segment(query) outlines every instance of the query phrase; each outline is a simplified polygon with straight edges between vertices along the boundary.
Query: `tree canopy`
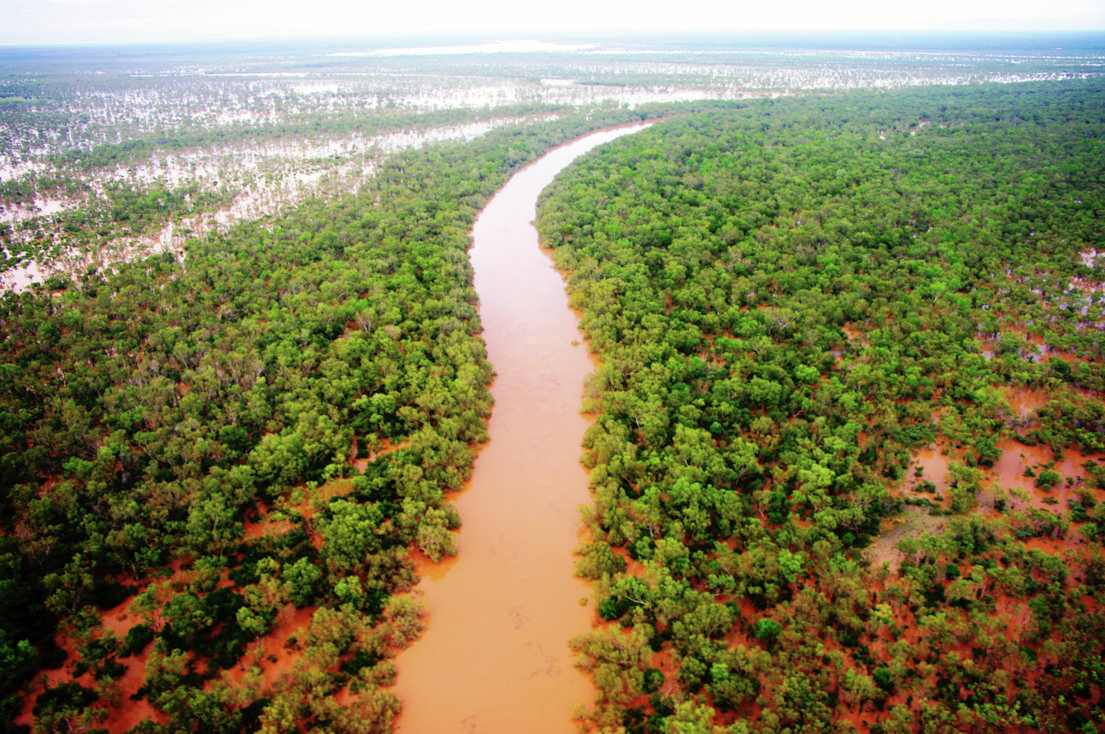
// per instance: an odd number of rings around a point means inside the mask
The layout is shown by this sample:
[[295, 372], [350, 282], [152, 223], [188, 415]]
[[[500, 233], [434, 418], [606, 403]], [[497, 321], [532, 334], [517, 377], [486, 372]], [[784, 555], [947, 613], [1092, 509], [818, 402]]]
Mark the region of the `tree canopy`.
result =
[[[454, 551], [452, 536], [460, 521], [445, 498], [469, 477], [476, 444], [486, 439], [492, 370], [486, 359], [466, 249], [475, 213], [512, 172], [552, 146], [604, 124], [640, 118], [637, 114], [614, 110], [490, 134], [476, 143], [438, 147], [397, 157], [357, 194], [309, 202], [289, 214], [190, 241], [183, 261], [167, 254], [120, 267], [117, 273], [89, 270], [78, 281], [1, 298], [0, 473], [1, 524], [0, 683], [6, 722], [17, 716], [37, 670], [67, 664], [75, 680], [37, 696], [35, 719], [38, 727], [94, 724], [121, 704], [117, 684], [136, 654], [145, 654], [145, 680], [139, 692], [168, 723], [145, 723], [141, 731], [290, 730], [303, 724], [388, 732], [400, 704], [385, 687], [395, 675], [388, 658], [421, 630], [419, 607], [394, 596], [415, 583], [413, 548], [435, 560]], [[290, 672], [274, 683], [259, 675], [263, 639], [298, 610], [308, 610], [290, 644], [300, 651]], [[100, 614], [123, 604], [133, 622], [124, 640], [100, 624]], [[344, 689], [355, 703], [340, 706], [333, 697]], [[244, 680], [231, 675], [250, 664]], [[259, 523], [273, 531], [246, 532]]]
[[[601, 366], [590, 381], [586, 408], [598, 414], [585, 442], [595, 501], [588, 514], [593, 536], [579, 571], [594, 580], [600, 617], [613, 623], [574, 643], [600, 691], [591, 722], [603, 731], [658, 732], [913, 730], [1095, 730], [1101, 727], [1103, 561], [1100, 530], [1105, 494], [1094, 456], [1105, 450], [1102, 269], [1086, 263], [1097, 247], [1105, 210], [1103, 92], [1098, 82], [855, 93], [751, 103], [670, 119], [572, 165], [546, 193], [539, 215], [541, 235], [568, 276], [570, 293]], [[997, 465], [1007, 452], [1046, 451], [1033, 492], [1005, 486]], [[924, 485], [917, 456], [930, 445], [944, 453], [948, 475]], [[1018, 392], [1043, 396], [1027, 416], [1010, 406]], [[889, 530], [897, 523], [934, 530], [918, 537]], [[1045, 494], [1062, 484], [1066, 500]]]

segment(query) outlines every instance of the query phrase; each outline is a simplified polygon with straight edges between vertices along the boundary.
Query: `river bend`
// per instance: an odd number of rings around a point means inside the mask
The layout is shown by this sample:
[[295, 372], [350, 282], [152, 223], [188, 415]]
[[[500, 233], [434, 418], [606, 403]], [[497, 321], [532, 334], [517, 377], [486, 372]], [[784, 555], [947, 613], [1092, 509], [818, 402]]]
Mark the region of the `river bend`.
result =
[[534, 222], [538, 195], [568, 163], [600, 144], [643, 128], [643, 124], [596, 132], [555, 149], [517, 174], [491, 199], [474, 224], [471, 256], [488, 354], [497, 376], [491, 389], [495, 402], [489, 425], [490, 441], [478, 456], [468, 487], [454, 500], [463, 522], [458, 539], [458, 558], [422, 569], [423, 579], [417, 587], [430, 611], [427, 633], [396, 659], [399, 675], [396, 690], [405, 707], [398, 726], [401, 734], [499, 734], [576, 732], [571, 716], [576, 705], [593, 703], [594, 691], [586, 677], [573, 667], [567, 640], [590, 629], [593, 614], [588, 585], [573, 576], [573, 550], [584, 536], [578, 508], [589, 502], [587, 474], [580, 464], [581, 442], [589, 421], [580, 414], [583, 379], [593, 368], [565, 293], [563, 280], [539, 247]]

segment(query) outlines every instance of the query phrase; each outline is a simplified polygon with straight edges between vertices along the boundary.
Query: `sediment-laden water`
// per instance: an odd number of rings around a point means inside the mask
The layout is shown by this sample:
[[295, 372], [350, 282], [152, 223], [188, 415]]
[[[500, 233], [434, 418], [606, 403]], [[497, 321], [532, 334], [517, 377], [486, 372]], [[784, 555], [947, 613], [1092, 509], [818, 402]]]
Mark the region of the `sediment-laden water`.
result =
[[584, 378], [593, 368], [567, 299], [562, 278], [539, 247], [534, 222], [537, 196], [570, 161], [602, 143], [640, 129], [641, 125], [597, 132], [556, 149], [514, 176], [491, 200], [474, 225], [471, 258], [489, 356], [497, 374], [492, 390], [495, 403], [489, 426], [490, 440], [478, 457], [470, 484], [455, 501], [463, 522], [458, 541], [458, 560], [425, 568], [418, 589], [431, 611], [427, 633], [397, 659], [399, 679], [397, 690], [405, 705], [398, 729], [404, 734], [461, 733], [573, 732], [572, 713], [576, 705], [593, 703], [593, 691], [586, 677], [573, 667], [567, 640], [589, 629], [593, 614], [588, 585], [573, 576], [573, 550], [583, 537], [578, 507], [589, 502], [587, 474], [579, 462], [587, 419], [579, 413]]

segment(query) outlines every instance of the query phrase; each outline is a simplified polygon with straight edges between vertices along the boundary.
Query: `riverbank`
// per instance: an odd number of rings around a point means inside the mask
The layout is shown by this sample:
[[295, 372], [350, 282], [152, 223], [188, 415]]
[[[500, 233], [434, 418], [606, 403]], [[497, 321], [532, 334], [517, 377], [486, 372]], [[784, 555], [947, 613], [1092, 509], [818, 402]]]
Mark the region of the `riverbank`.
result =
[[417, 590], [429, 609], [429, 627], [423, 638], [397, 658], [398, 692], [404, 703], [399, 732], [573, 732], [572, 712], [577, 705], [593, 703], [594, 692], [585, 676], [574, 667], [567, 640], [589, 630], [593, 618], [587, 584], [574, 576], [574, 550], [585, 532], [577, 508], [589, 501], [587, 473], [579, 463], [581, 441], [590, 421], [579, 413], [584, 379], [593, 368], [559, 274], [539, 246], [534, 224], [537, 196], [565, 166], [594, 147], [644, 127], [640, 124], [599, 131], [557, 148], [514, 176], [490, 201], [475, 223], [471, 255], [488, 353], [497, 375], [492, 390], [495, 404], [489, 424], [490, 441], [478, 457], [469, 486], [454, 500], [463, 523], [458, 539], [458, 559], [439, 572], [426, 568]]

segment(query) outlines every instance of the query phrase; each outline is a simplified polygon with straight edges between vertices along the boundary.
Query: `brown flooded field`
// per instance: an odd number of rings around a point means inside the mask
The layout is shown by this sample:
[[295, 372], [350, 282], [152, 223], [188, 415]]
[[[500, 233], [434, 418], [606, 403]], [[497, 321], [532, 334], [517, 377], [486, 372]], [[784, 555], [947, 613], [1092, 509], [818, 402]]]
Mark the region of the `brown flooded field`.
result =
[[[1002, 455], [991, 468], [983, 469], [977, 505], [972, 511], [992, 519], [1000, 519], [1004, 513], [1038, 510], [1061, 514], [1067, 512], [1070, 500], [1077, 500], [1081, 493], [1087, 493], [1098, 501], [1105, 501], [1105, 491], [1087, 484], [1086, 461], [1102, 462], [1103, 457], [1069, 448], [1058, 455], [1046, 446], [1027, 445], [1012, 438], [997, 443]], [[903, 499], [929, 499], [936, 513], [919, 506], [905, 506], [901, 514], [884, 522], [881, 533], [865, 552], [875, 566], [888, 562], [895, 569], [904, 556], [895, 546], [906, 537], [941, 534], [948, 520], [948, 499], [946, 492], [955, 478], [949, 471], [950, 464], [962, 462], [962, 452], [950, 449], [945, 445], [931, 445], [913, 452], [912, 463], [914, 469], [894, 492]], [[1083, 543], [1078, 533], [1069, 532], [1062, 538], [1032, 538], [1025, 545], [1055, 555]], [[1047, 401], [1035, 391], [1010, 391], [1010, 405], [1022, 420]], [[1037, 486], [1036, 473], [1051, 468], [1063, 478], [1052, 487]], [[925, 493], [923, 483], [929, 483], [931, 492]]]
[[573, 667], [567, 640], [589, 629], [593, 616], [588, 585], [574, 577], [572, 552], [583, 536], [578, 507], [589, 501], [587, 474], [580, 464], [581, 440], [589, 422], [580, 413], [583, 379], [593, 368], [565, 294], [563, 280], [539, 248], [533, 223], [537, 195], [563, 167], [590, 148], [638, 128], [624, 128], [594, 134], [557, 149], [515, 176], [492, 200], [476, 222], [471, 253], [489, 356], [497, 374], [492, 391], [496, 402], [489, 425], [490, 441], [477, 459], [471, 481], [455, 502], [463, 522], [458, 541], [458, 560], [424, 567], [417, 591], [429, 607], [429, 628], [423, 637], [397, 658], [399, 696], [405, 705], [398, 729], [405, 734], [429, 732], [573, 732], [573, 707], [593, 703], [593, 690], [584, 675]]

